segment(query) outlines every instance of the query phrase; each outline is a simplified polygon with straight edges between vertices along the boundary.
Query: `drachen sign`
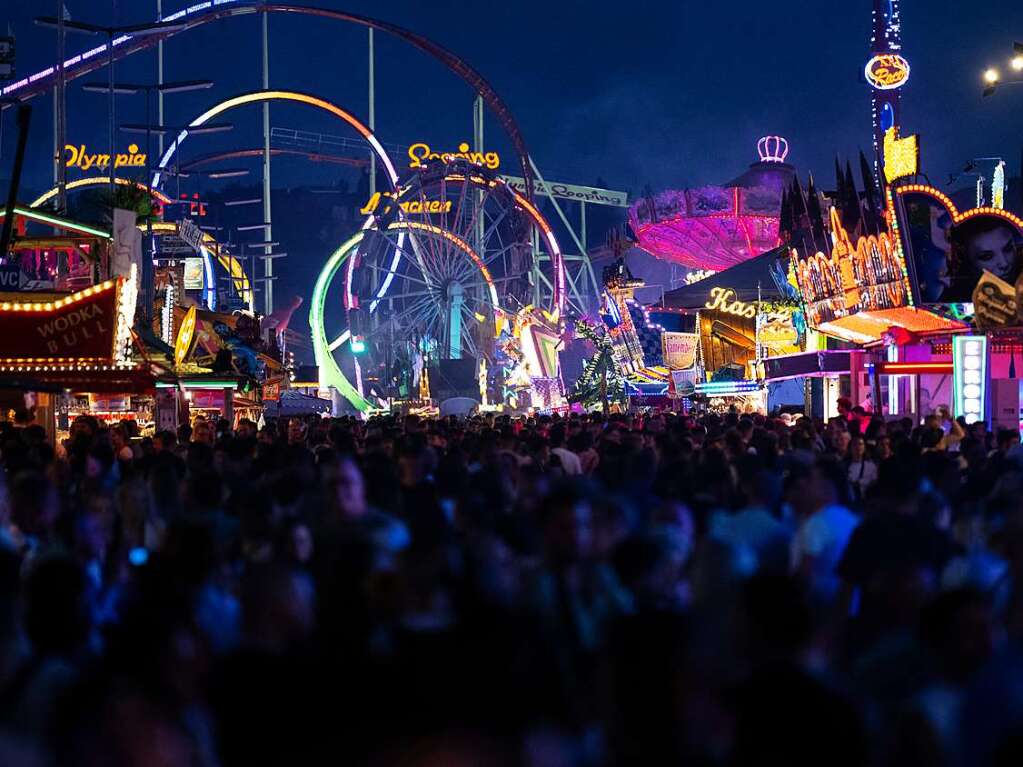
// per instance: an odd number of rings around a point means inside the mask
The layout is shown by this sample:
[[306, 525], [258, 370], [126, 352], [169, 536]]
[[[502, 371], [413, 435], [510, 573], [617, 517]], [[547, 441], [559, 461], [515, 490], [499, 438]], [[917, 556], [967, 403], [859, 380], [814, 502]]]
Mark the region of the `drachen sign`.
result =
[[757, 313], [756, 305], [752, 303], [745, 303], [738, 300], [735, 292], [732, 288], [716, 287], [710, 291], [710, 298], [705, 304], [705, 308], [709, 310], [716, 310], [741, 317], [754, 318]]
[[102, 290], [88, 289], [59, 300], [45, 303], [20, 303], [16, 306], [7, 303], [0, 305], [0, 324], [4, 328], [0, 338], [0, 361], [37, 360], [51, 362], [60, 360], [87, 359], [93, 362], [108, 361], [113, 359], [118, 291], [114, 282], [108, 287]]
[[[105, 153], [90, 153], [86, 145], [82, 144], [78, 146], [65, 145], [66, 156], [65, 161], [66, 166], [70, 168], [78, 168], [85, 171], [95, 168], [108, 168], [110, 163], [110, 155]], [[134, 144], [129, 144], [127, 153], [117, 153], [114, 158], [114, 167], [146, 167], [146, 153], [140, 153], [138, 145]]]
[[[576, 185], [558, 182], [542, 182], [538, 179], [532, 179], [533, 195], [554, 197], [567, 200], [619, 207], [628, 207], [628, 194], [624, 192], [593, 187]], [[522, 177], [501, 175], [500, 178], [514, 190], [522, 194], [526, 194], [526, 182]]]
[[[452, 200], [424, 200], [417, 199], [400, 202], [399, 206], [405, 214], [439, 214], [450, 213], [452, 206]], [[386, 212], [394, 202], [394, 193], [387, 193], [375, 192], [365, 206], [359, 210], [361, 214], [368, 215], [376, 212], [383, 202], [384, 208], [382, 212]]]
[[472, 163], [491, 169], [497, 169], [501, 163], [497, 152], [483, 152], [471, 151], [468, 143], [464, 142], [460, 143], [456, 152], [444, 152], [440, 153], [433, 151], [428, 144], [419, 142], [408, 147], [409, 168], [421, 168], [429, 161], [434, 160], [448, 161], [459, 158], [467, 160]]

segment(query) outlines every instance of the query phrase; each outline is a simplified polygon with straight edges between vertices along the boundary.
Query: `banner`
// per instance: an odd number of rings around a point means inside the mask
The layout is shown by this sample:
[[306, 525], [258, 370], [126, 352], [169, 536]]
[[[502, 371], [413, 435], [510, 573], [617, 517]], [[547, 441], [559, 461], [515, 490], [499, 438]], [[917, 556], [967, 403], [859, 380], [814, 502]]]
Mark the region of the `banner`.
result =
[[695, 368], [684, 370], [671, 370], [671, 385], [669, 391], [671, 395], [679, 397], [690, 397], [696, 392], [696, 384], [700, 379], [699, 371]]
[[281, 394], [281, 382], [278, 378], [277, 380], [269, 381], [263, 385], [263, 390], [262, 397], [263, 401], [276, 401], [280, 400]]
[[[546, 186], [537, 179], [532, 179], [533, 195], [553, 197], [575, 201], [606, 205], [617, 207], [628, 207], [628, 193], [600, 188], [553, 182], [546, 182]], [[502, 175], [498, 177], [507, 183], [511, 188], [520, 193], [525, 194], [526, 190], [526, 183], [522, 177]]]
[[18, 310], [8, 309], [0, 312], [0, 361], [32, 360], [47, 361], [88, 359], [93, 363], [112, 360], [114, 349], [114, 336], [117, 323], [117, 282], [112, 282], [103, 289], [90, 288], [90, 295], [80, 291], [57, 301], [42, 303], [21, 303]]
[[182, 219], [177, 222], [177, 231], [178, 237], [191, 247], [196, 253], [200, 253], [201, 247], [204, 237], [203, 231], [189, 219]]
[[786, 308], [781, 308], [775, 311], [762, 312], [757, 315], [757, 339], [761, 349], [761, 356], [771, 356], [792, 354], [800, 352], [799, 336], [793, 320], [793, 310]]
[[672, 370], [680, 370], [693, 368], [696, 363], [697, 350], [699, 341], [699, 335], [695, 333], [665, 332], [662, 335], [662, 349], [664, 365]]

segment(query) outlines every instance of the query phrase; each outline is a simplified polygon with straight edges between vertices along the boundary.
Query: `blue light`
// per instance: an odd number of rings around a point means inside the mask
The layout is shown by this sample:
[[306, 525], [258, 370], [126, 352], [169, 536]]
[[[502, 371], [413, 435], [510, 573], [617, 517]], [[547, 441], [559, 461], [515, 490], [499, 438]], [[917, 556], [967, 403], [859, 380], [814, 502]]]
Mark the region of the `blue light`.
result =
[[887, 102], [884, 102], [881, 107], [881, 111], [879, 119], [881, 130], [886, 131], [895, 125], [894, 111], [891, 104]]

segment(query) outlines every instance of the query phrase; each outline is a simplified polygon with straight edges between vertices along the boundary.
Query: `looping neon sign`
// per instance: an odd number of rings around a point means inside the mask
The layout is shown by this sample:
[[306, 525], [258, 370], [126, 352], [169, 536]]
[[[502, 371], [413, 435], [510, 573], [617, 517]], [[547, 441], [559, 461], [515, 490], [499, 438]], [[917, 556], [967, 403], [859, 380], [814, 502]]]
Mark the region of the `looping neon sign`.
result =
[[756, 305], [738, 301], [734, 289], [730, 288], [715, 287], [710, 292], [710, 298], [705, 304], [705, 308], [709, 310], [717, 310], [734, 315], [747, 318], [754, 318], [757, 313]]
[[428, 144], [422, 143], [414, 143], [408, 148], [409, 168], [419, 168], [424, 166], [427, 161], [440, 160], [447, 162], [457, 158], [465, 159], [474, 164], [491, 169], [497, 169], [501, 163], [497, 152], [482, 152], [470, 151], [469, 143], [463, 142], [458, 145], [458, 151], [441, 153], [433, 152]]
[[899, 54], [880, 54], [872, 57], [867, 63], [864, 70], [865, 77], [869, 84], [876, 89], [883, 90], [895, 89], [905, 84], [909, 80], [910, 68], [908, 61]]

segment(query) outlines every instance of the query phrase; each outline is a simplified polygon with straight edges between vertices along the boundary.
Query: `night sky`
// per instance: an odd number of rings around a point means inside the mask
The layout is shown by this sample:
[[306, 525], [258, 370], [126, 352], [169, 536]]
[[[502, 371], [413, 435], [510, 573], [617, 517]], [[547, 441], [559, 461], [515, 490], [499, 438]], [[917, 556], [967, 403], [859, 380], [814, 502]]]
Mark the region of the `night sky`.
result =
[[[546, 178], [588, 184], [600, 178], [611, 187], [633, 191], [720, 182], [737, 174], [753, 159], [756, 137], [772, 132], [789, 137], [792, 163], [830, 181], [834, 154], [849, 156], [870, 144], [869, 92], [858, 76], [868, 52], [870, 1], [787, 0], [783, 2], [555, 2], [475, 3], [451, 0], [372, 2], [353, 0], [337, 7], [394, 22], [429, 37], [463, 57], [487, 78], [512, 109]], [[1009, 160], [1010, 176], [1017, 175], [1023, 138], [1023, 88], [1006, 88], [987, 100], [980, 96], [980, 72], [989, 64], [1006, 64], [1014, 34], [1023, 39], [1023, 4], [1015, 0], [984, 0], [974, 3], [903, 0], [903, 49], [913, 68], [903, 101], [903, 130], [923, 135], [924, 169], [939, 186], [970, 157], [1000, 155]], [[471, 91], [446, 69], [405, 44], [378, 33], [377, 132], [383, 141], [405, 144], [419, 140], [447, 148], [471, 137]], [[271, 16], [271, 85], [318, 93], [366, 117], [366, 31], [338, 22]], [[216, 22], [172, 39], [167, 46], [167, 79], [214, 78], [214, 90], [168, 97], [167, 123], [185, 122], [214, 101], [259, 86], [258, 16]], [[33, 16], [54, 13], [56, 2], [5, 3], [0, 19], [18, 35], [18, 73], [25, 76], [53, 62], [55, 32], [31, 24]], [[69, 86], [69, 142], [106, 146], [105, 97], [81, 92], [79, 79]], [[37, 97], [25, 185], [34, 190], [48, 185], [53, 101]], [[259, 144], [259, 108], [249, 107], [225, 117], [237, 126], [228, 136], [199, 138], [188, 150], [198, 155], [222, 146]], [[354, 136], [346, 127], [308, 107], [273, 107], [272, 125]], [[275, 165], [275, 184], [329, 183], [337, 170], [291, 160]], [[139, 53], [116, 66], [121, 81], [155, 79], [155, 53]], [[107, 23], [112, 16], [109, 3], [65, 0], [73, 20]], [[116, 23], [143, 23], [155, 17], [155, 2], [117, 2]], [[120, 98], [117, 122], [144, 120], [142, 96]], [[13, 146], [10, 110], [6, 111], [0, 176], [8, 176]], [[509, 145], [493, 119], [487, 125], [487, 145], [511, 158]], [[96, 39], [69, 34], [69, 52], [91, 47]], [[165, 15], [186, 4], [165, 0]], [[105, 79], [104, 69], [86, 79]]]

